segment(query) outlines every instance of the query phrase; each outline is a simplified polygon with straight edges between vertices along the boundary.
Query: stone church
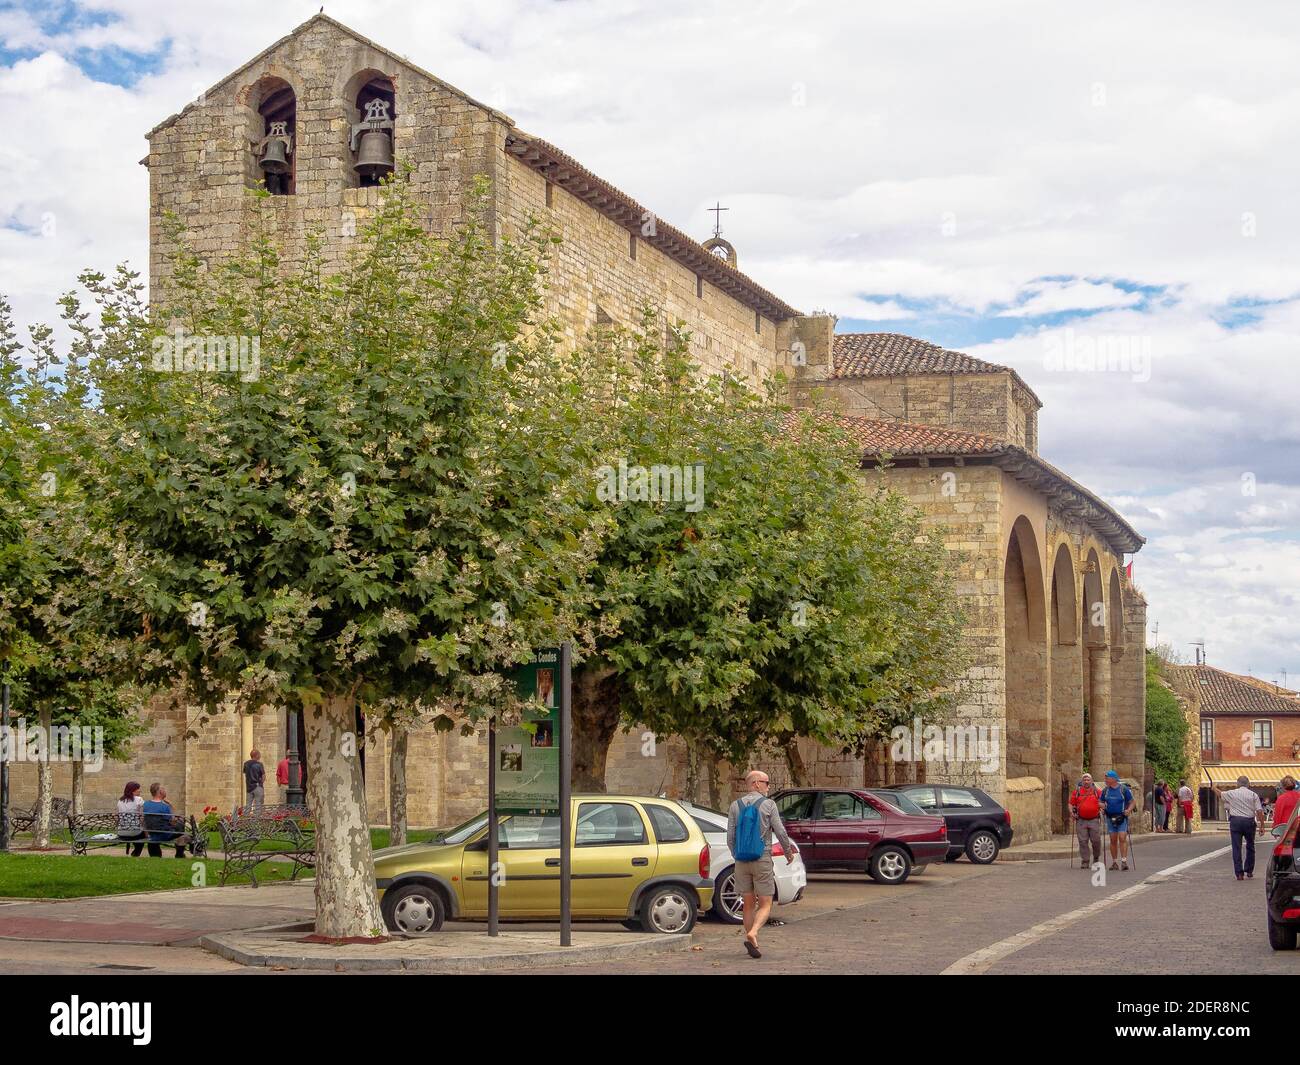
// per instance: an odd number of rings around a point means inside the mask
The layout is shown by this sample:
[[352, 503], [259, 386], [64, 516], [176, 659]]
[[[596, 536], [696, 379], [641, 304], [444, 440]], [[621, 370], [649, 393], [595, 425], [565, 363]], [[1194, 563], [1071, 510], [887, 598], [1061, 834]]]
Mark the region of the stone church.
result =
[[[974, 655], [959, 716], [961, 722], [999, 727], [1004, 738], [993, 773], [958, 764], [925, 765], [926, 779], [976, 783], [1010, 807], [1019, 839], [1032, 839], [1062, 825], [1061, 785], [1083, 769], [1086, 707], [1090, 761], [1140, 782], [1144, 764], [1144, 599], [1125, 576], [1124, 558], [1144, 541], [1111, 506], [1038, 456], [1038, 397], [1017, 372], [896, 334], [835, 334], [832, 316], [803, 314], [738, 270], [736, 249], [720, 238], [699, 243], [510, 118], [321, 13], [304, 23], [149, 132], [150, 279], [154, 292], [171, 268], [163, 214], [178, 214], [201, 256], [218, 257], [234, 252], [249, 232], [254, 208], [248, 191], [265, 180], [275, 227], [291, 258], [303, 255], [308, 232], [325, 233], [324, 267], [337, 264], [383, 193], [380, 183], [396, 158], [407, 161], [434, 233], [449, 233], [461, 218], [470, 184], [479, 174], [490, 180], [490, 226], [507, 235], [531, 215], [546, 220], [560, 236], [549, 284], [550, 309], [574, 343], [602, 321], [632, 322], [647, 301], [690, 328], [699, 364], [758, 383], [778, 370], [793, 378], [797, 402], [830, 401], [861, 441], [864, 472], [889, 455], [888, 481], [922, 510], [960, 559], [958, 591], [969, 607], [968, 641]], [[166, 781], [178, 809], [230, 808], [238, 799], [243, 756], [256, 746], [270, 769], [287, 747], [284, 712], [198, 723], [193, 710], [158, 704], [130, 762], [86, 779], [89, 808], [108, 808], [126, 778]], [[480, 739], [430, 733], [413, 734], [408, 755], [409, 816], [414, 825], [449, 825], [483, 808], [486, 752]], [[609, 789], [682, 793], [688, 776], [686, 751], [670, 737], [645, 758], [639, 731], [616, 739], [609, 761]], [[807, 744], [802, 753], [814, 783], [861, 784], [878, 767]], [[386, 737], [376, 730], [365, 746], [369, 815], [376, 824], [386, 819]], [[26, 765], [14, 772], [18, 802], [32, 790]], [[55, 768], [56, 794], [66, 794], [67, 768]], [[768, 766], [779, 783], [785, 763]]]

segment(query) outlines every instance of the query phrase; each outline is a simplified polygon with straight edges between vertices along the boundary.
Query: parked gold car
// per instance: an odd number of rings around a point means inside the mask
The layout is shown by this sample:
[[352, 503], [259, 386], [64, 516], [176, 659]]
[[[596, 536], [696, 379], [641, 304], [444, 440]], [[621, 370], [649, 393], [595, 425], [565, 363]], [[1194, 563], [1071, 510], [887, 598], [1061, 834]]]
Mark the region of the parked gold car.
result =
[[[709, 872], [709, 846], [694, 819], [672, 800], [651, 797], [612, 795], [573, 796], [572, 913], [573, 920], [620, 920], [629, 927], [664, 933], [689, 933], [700, 911], [711, 904], [713, 887]], [[434, 841], [381, 850], [374, 854], [377, 882], [384, 919], [391, 931], [424, 934], [439, 929], [445, 919], [483, 920], [488, 912], [487, 816], [482, 813]], [[500, 916], [503, 920], [559, 918], [560, 819], [558, 814], [543, 816], [502, 815], [499, 822]]]

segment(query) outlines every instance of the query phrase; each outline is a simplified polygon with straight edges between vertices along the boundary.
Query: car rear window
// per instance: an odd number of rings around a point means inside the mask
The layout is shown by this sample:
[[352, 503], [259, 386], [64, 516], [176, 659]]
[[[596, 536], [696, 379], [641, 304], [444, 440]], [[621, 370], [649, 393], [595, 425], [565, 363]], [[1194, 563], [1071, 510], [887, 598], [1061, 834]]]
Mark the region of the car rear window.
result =
[[649, 816], [658, 843], [670, 843], [687, 841], [690, 837], [688, 828], [676, 814], [667, 807], [647, 804], [645, 808]]
[[945, 807], [960, 807], [979, 808], [983, 805], [978, 797], [971, 792], [958, 788], [941, 788], [941, 805]]

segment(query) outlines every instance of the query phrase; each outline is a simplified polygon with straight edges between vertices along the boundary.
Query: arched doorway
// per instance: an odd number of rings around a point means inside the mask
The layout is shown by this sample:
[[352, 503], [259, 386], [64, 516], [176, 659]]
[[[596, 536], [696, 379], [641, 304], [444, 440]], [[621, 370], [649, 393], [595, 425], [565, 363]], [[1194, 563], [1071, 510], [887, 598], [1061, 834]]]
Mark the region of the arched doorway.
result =
[[[1057, 549], [1052, 567], [1050, 613], [1052, 756], [1054, 774], [1051, 783], [1060, 793], [1072, 788], [1084, 769], [1084, 681], [1079, 647], [1079, 614], [1075, 567], [1069, 544], [1062, 543]], [[1068, 812], [1064, 801], [1052, 801], [1052, 831], [1061, 832], [1068, 830]]]
[[1083, 635], [1081, 660], [1085, 695], [1085, 710], [1087, 726], [1086, 751], [1087, 767], [1095, 778], [1109, 770], [1113, 761], [1111, 707], [1111, 662], [1108, 650], [1108, 621], [1100, 560], [1095, 549], [1090, 549], [1084, 561], [1083, 599], [1080, 605], [1080, 628]]
[[1050, 781], [1052, 730], [1048, 678], [1047, 620], [1042, 558], [1036, 535], [1028, 519], [1022, 516], [1015, 521], [1006, 551], [1003, 576], [1006, 778], [1035, 776], [1047, 787]]

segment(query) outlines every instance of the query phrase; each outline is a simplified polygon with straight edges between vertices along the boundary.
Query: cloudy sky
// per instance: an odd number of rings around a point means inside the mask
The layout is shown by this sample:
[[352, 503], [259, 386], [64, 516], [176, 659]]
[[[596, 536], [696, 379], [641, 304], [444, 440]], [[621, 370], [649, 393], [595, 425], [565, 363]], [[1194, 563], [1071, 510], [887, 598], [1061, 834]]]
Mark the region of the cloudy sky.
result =
[[[1187, 654], [1203, 638], [1212, 664], [1300, 687], [1300, 209], [1297, 205], [1300, 170], [1300, 9], [1289, 3], [1151, 5], [931, 2], [909, 4], [682, 0], [530, 2], [516, 0], [330, 1], [326, 11], [557, 144], [670, 221], [704, 238], [716, 198], [745, 271], [798, 307], [838, 313], [840, 330], [901, 331], [1016, 368], [1041, 397], [1042, 455], [1112, 501], [1149, 540], [1134, 565], [1161, 639]], [[49, 317], [53, 300], [83, 266], [146, 265], [146, 131], [320, 8], [297, 0], [109, 0], [0, 4], [0, 110], [8, 119], [0, 148], [0, 284], [22, 322]]]

